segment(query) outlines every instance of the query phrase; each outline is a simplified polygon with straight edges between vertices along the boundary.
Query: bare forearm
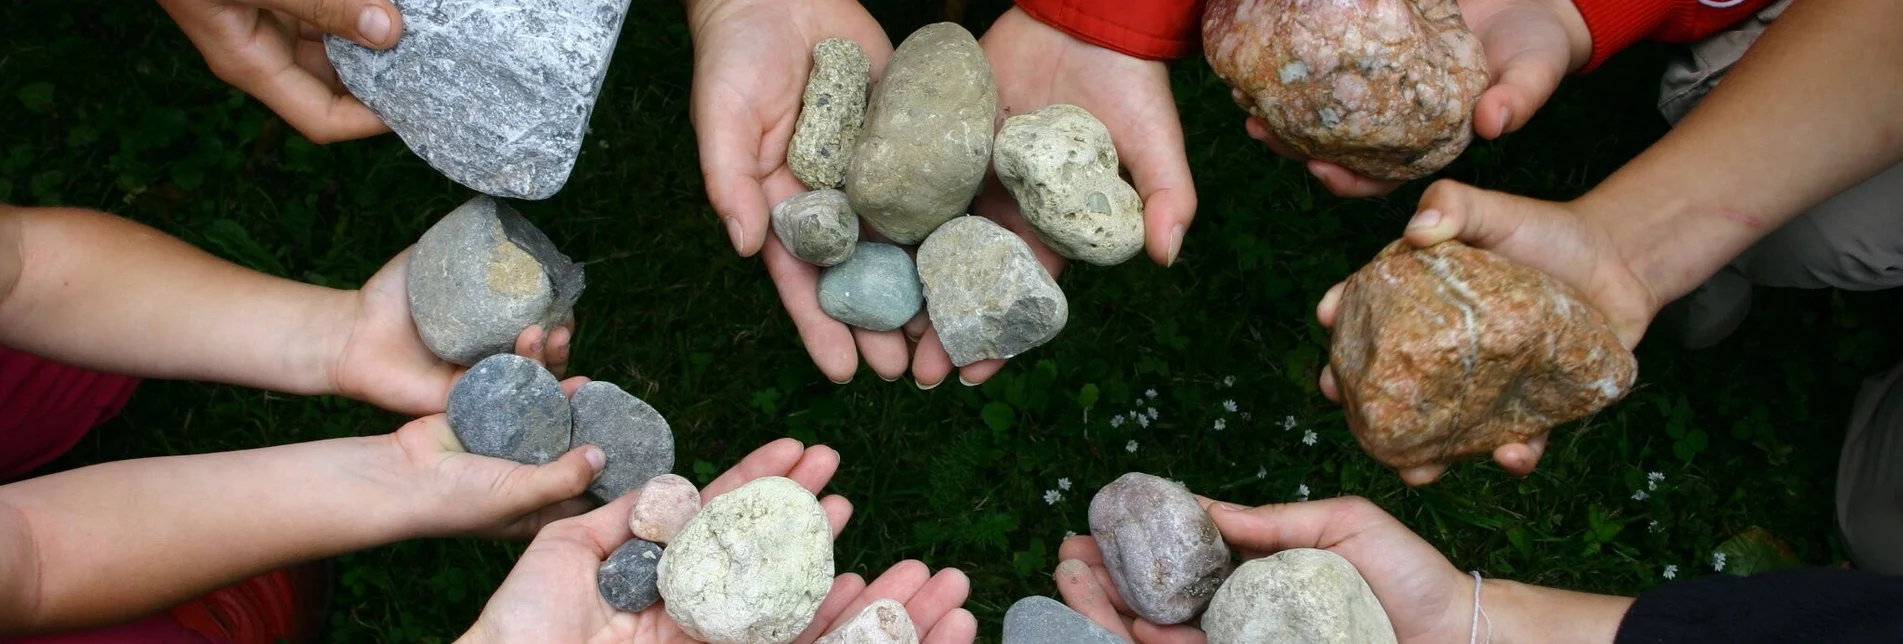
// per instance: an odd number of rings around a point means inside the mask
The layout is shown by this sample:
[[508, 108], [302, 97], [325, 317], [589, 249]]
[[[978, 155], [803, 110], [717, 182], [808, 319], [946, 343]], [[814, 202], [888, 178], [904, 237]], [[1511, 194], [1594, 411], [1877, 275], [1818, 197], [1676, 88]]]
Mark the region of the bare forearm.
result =
[[1481, 603], [1486, 615], [1480, 623], [1481, 640], [1504, 644], [1605, 644], [1613, 641], [1623, 617], [1633, 600], [1629, 598], [1568, 591], [1502, 580], [1489, 579], [1484, 583]]

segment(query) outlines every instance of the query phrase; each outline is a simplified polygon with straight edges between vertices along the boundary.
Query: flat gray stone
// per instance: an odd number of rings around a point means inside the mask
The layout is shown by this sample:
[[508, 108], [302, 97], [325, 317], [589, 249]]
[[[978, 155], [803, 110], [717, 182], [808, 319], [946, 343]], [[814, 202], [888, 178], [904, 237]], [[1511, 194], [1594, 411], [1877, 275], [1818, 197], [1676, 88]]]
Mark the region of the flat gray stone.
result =
[[962, 367], [986, 359], [1014, 357], [1055, 337], [1067, 323], [1068, 305], [1064, 294], [1022, 239], [987, 219], [965, 215], [940, 226], [918, 249], [917, 264], [931, 322], [955, 366]]
[[846, 324], [875, 331], [888, 331], [899, 328], [917, 314], [923, 304], [922, 287], [912, 257], [901, 248], [886, 243], [860, 242], [851, 257], [844, 262], [823, 271], [818, 286], [818, 298], [821, 309], [834, 319]]
[[998, 100], [995, 80], [985, 56], [972, 35], [956, 23], [942, 22], [923, 27], [906, 38], [897, 48], [871, 92], [865, 122], [848, 167], [846, 186], [854, 211], [893, 242], [906, 245], [918, 244], [942, 223], [963, 214], [981, 186], [989, 161]]
[[658, 563], [663, 553], [662, 546], [636, 537], [617, 548], [598, 570], [597, 582], [598, 590], [605, 601], [618, 610], [630, 613], [640, 612], [660, 599], [656, 584]]
[[414, 249], [408, 270], [407, 286], [412, 318], [425, 345], [443, 360], [466, 366], [493, 355], [510, 353], [520, 332], [533, 324], [552, 329], [571, 321], [573, 308], [585, 286], [583, 268], [556, 249], [546, 235], [504, 202], [480, 195], [449, 213], [424, 233]]
[[1119, 176], [1119, 159], [1107, 128], [1087, 111], [1074, 105], [1057, 104], [1006, 119], [994, 142], [994, 166], [1001, 183], [1011, 193], [1038, 237], [1063, 257], [1104, 266], [1119, 264], [1140, 253], [1144, 245], [1143, 204], [1137, 191]]
[[606, 465], [589, 487], [588, 494], [602, 503], [611, 502], [658, 476], [670, 472], [675, 460], [674, 438], [666, 420], [648, 404], [611, 383], [597, 380], [586, 383], [576, 391], [571, 401], [574, 417], [574, 440], [576, 444], [591, 444], [601, 449], [606, 457]]
[[659, 569], [659, 587], [668, 616], [690, 637], [709, 644], [788, 644], [811, 624], [833, 583], [834, 559], [830, 526], [814, 494], [783, 476], [757, 479], [709, 501], [665, 551]]
[[1231, 571], [1230, 553], [1213, 521], [1187, 488], [1170, 480], [1131, 471], [1105, 486], [1093, 498], [1087, 511], [1091, 533], [1101, 551], [1106, 568], [1122, 599], [1139, 617], [1159, 625], [1187, 623], [1203, 610]]
[[815, 644], [917, 644], [919, 640], [916, 628], [903, 604], [888, 598], [875, 601], [846, 623], [816, 640]]
[[1200, 623], [1211, 644], [1258, 644], [1264, 642], [1295, 644], [1390, 644], [1398, 642], [1390, 620], [1369, 586], [1351, 563], [1330, 551], [1315, 549], [1293, 549], [1243, 563], [1216, 593]]
[[775, 205], [771, 210], [771, 225], [776, 235], [791, 254], [805, 262], [824, 267], [837, 265], [851, 256], [859, 236], [858, 218], [854, 214], [845, 193], [832, 189], [820, 189], [792, 196]]
[[857, 43], [849, 39], [831, 38], [814, 45], [812, 68], [802, 97], [802, 107], [788, 151], [787, 163], [792, 173], [810, 189], [838, 188], [843, 186], [848, 163], [864, 119], [870, 83], [870, 62]]
[[447, 421], [467, 452], [529, 464], [544, 464], [554, 461], [570, 448], [572, 421], [570, 406], [554, 376], [534, 360], [511, 354], [498, 354], [478, 362], [452, 386], [447, 405]]
[[397, 45], [380, 52], [334, 36], [326, 37], [326, 53], [346, 88], [370, 108], [420, 157], [448, 178], [477, 191], [505, 198], [544, 199], [558, 192], [572, 171], [628, 8], [629, 0], [395, 0], [404, 31]]
[[1121, 638], [1093, 622], [1088, 618], [1053, 599], [1041, 596], [1031, 596], [1018, 601], [1009, 608], [1004, 618], [1002, 644], [1126, 644]]

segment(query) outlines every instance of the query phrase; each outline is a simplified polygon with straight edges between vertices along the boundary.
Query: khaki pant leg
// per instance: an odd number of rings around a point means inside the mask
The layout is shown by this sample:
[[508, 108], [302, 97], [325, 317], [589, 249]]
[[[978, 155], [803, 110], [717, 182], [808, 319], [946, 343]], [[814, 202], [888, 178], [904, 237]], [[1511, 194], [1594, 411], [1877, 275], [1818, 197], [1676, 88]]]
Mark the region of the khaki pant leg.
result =
[[1860, 569], [1887, 574], [1903, 574], [1903, 364], [1887, 372], [1866, 380], [1855, 402], [1839, 466], [1836, 495], [1838, 529], [1850, 551], [1852, 560]]

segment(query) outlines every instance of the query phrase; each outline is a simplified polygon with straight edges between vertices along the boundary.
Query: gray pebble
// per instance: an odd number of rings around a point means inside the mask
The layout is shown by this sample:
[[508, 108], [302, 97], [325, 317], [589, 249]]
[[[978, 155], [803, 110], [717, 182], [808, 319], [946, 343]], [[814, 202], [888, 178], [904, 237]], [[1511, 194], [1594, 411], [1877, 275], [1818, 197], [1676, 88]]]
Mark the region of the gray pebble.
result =
[[619, 611], [635, 613], [652, 606], [660, 598], [656, 583], [658, 564], [664, 549], [656, 543], [634, 538], [617, 548], [598, 570], [597, 585], [602, 598]]
[[1093, 498], [1087, 511], [1091, 533], [1101, 551], [1106, 569], [1124, 602], [1141, 618], [1159, 625], [1186, 623], [1203, 610], [1230, 572], [1230, 553], [1213, 521], [1187, 488], [1168, 479], [1131, 471], [1105, 486]]
[[851, 256], [859, 235], [859, 226], [845, 193], [832, 189], [821, 189], [792, 196], [775, 205], [771, 211], [771, 222], [773, 230], [787, 250], [801, 260], [822, 267], [837, 265]]
[[607, 504], [657, 476], [672, 471], [675, 458], [674, 438], [666, 420], [648, 404], [609, 382], [591, 381], [579, 388], [572, 399], [576, 444], [591, 444], [601, 449], [606, 457], [606, 466], [589, 487], [588, 493], [598, 501]]
[[479, 192], [506, 198], [541, 199], [554, 195], [567, 181], [578, 155], [630, 1], [624, 0], [395, 0], [404, 32], [390, 50], [373, 50], [334, 36], [326, 37], [326, 52], [342, 83], [385, 122], [420, 157], [449, 178]]
[[875, 331], [889, 331], [900, 327], [916, 315], [923, 303], [922, 287], [912, 258], [901, 248], [888, 244], [861, 241], [851, 257], [842, 263], [824, 270], [818, 283], [818, 296], [821, 309], [834, 319], [846, 324]]
[[846, 186], [854, 211], [893, 242], [906, 245], [917, 244], [944, 222], [963, 214], [982, 184], [989, 163], [997, 104], [997, 90], [991, 68], [973, 36], [958, 24], [946, 22], [925, 26], [907, 37], [894, 52], [879, 81], [872, 89], [865, 122], [848, 167]]
[[811, 189], [838, 188], [843, 185], [849, 159], [864, 119], [870, 80], [870, 63], [857, 43], [849, 39], [831, 38], [814, 45], [812, 61], [813, 65], [803, 94], [802, 107], [788, 151], [787, 164], [795, 176]]
[[834, 556], [830, 526], [816, 496], [798, 484], [784, 477], [764, 477], [711, 499], [667, 548], [660, 563], [658, 584], [668, 616], [690, 637], [711, 644], [785, 644], [794, 640], [811, 624], [833, 584]]
[[480, 195], [452, 211], [426, 231], [414, 248], [408, 269], [407, 286], [412, 318], [425, 345], [443, 360], [467, 366], [489, 356], [511, 352], [518, 334], [533, 324], [551, 329], [571, 321], [573, 308], [584, 288], [584, 269], [559, 251], [546, 236], [505, 202]]
[[986, 359], [1014, 357], [1055, 337], [1067, 323], [1068, 303], [1062, 291], [1022, 239], [987, 219], [967, 215], [945, 223], [918, 248], [917, 265], [933, 327], [955, 366], [961, 367]]
[[555, 460], [568, 450], [571, 443], [572, 417], [570, 407], [555, 377], [534, 360], [511, 354], [498, 354], [481, 361], [464, 374], [452, 387], [447, 405], [447, 419], [451, 428], [467, 452], [529, 464], [545, 464]]
[[1009, 608], [1004, 618], [1002, 644], [1126, 644], [1121, 638], [1058, 601], [1044, 596], [1031, 596], [1018, 601]]
[[1200, 623], [1211, 644], [1258, 644], [1264, 642], [1296, 644], [1377, 644], [1398, 642], [1391, 623], [1369, 586], [1351, 563], [1330, 551], [1315, 549], [1293, 549], [1243, 563], [1219, 589]]
[[1143, 204], [1137, 191], [1119, 176], [1119, 160], [1107, 128], [1086, 110], [1073, 105], [1057, 104], [1006, 119], [994, 143], [994, 165], [1000, 181], [1016, 200], [1026, 221], [1031, 224], [1037, 236], [1061, 256], [1104, 266], [1119, 264], [1136, 255], [1144, 247]]

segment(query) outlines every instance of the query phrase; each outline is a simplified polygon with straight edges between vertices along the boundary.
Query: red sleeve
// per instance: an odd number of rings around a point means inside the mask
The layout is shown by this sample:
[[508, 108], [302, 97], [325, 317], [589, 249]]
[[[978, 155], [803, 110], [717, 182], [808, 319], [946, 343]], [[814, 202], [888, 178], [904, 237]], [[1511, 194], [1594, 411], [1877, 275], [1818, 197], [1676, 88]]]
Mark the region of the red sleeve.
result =
[[1592, 39], [1592, 56], [1579, 73], [1591, 72], [1612, 55], [1643, 39], [1677, 43], [1694, 42], [1748, 18], [1768, 4], [1772, 0], [1573, 0], [1584, 20]]
[[1152, 60], [1169, 60], [1187, 56], [1197, 51], [1201, 44], [1200, 29], [1205, 0], [1016, 0], [1017, 6], [1032, 18], [1081, 40], [1135, 57]]

